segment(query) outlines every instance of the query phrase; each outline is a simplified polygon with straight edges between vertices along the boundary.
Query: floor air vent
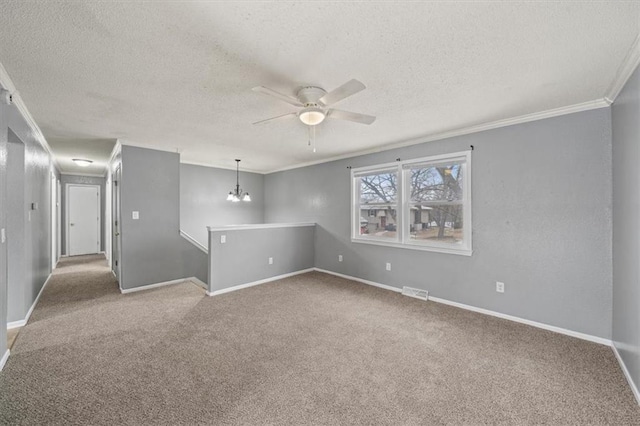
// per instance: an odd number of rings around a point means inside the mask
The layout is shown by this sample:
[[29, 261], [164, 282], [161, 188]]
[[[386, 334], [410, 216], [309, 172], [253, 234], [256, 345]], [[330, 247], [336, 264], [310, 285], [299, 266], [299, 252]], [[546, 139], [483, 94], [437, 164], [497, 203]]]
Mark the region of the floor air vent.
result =
[[428, 291], [425, 290], [408, 287], [404, 286], [402, 290], [403, 295], [423, 300], [427, 301], [428, 299]]

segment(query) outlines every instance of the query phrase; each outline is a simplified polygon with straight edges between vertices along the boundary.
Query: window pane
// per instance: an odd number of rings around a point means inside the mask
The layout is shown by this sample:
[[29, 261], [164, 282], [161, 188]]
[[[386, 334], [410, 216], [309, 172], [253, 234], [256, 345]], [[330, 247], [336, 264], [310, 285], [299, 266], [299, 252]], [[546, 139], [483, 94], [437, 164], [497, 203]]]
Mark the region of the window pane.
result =
[[463, 206], [458, 204], [452, 205], [436, 204], [432, 205], [412, 204], [410, 208], [409, 224], [410, 238], [413, 241], [435, 241], [449, 243], [457, 243], [463, 241]]
[[359, 235], [362, 236], [380, 237], [384, 238], [395, 239], [397, 235], [397, 210], [394, 208], [375, 206], [361, 206], [360, 211], [360, 220]]
[[451, 162], [453, 163], [439, 164], [417, 168], [412, 168], [410, 174], [410, 202], [415, 203], [433, 201], [447, 201], [462, 200], [463, 195], [462, 162]]
[[397, 197], [397, 172], [384, 172], [382, 173], [374, 174], [360, 177], [360, 204], [375, 203], [384, 203], [395, 204]]

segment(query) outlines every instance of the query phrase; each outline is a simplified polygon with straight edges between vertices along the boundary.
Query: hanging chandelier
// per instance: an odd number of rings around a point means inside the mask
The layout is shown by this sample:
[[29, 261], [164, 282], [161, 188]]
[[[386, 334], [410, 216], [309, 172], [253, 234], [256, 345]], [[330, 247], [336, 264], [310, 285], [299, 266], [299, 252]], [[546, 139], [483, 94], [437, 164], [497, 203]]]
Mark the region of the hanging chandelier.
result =
[[250, 196], [248, 192], [244, 192], [240, 189], [239, 180], [239, 167], [240, 159], [235, 159], [237, 166], [237, 179], [235, 189], [229, 192], [226, 200], [228, 201], [237, 202], [242, 201], [246, 202], [250, 202], [251, 200]]

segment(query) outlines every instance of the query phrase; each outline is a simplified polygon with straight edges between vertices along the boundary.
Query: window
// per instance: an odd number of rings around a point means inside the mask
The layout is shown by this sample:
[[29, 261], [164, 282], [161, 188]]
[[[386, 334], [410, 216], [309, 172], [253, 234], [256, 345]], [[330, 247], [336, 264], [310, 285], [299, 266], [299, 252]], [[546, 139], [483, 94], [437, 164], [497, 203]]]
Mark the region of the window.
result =
[[462, 152], [352, 170], [352, 241], [356, 242], [458, 254], [471, 255], [471, 229], [470, 174], [471, 152]]

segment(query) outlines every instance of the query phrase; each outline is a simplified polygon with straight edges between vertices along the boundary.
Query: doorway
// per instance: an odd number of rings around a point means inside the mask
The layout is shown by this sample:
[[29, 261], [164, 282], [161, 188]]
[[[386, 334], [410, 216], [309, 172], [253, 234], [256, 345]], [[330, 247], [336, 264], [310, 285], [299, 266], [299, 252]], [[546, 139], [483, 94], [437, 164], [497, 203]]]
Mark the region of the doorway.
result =
[[66, 230], [67, 252], [69, 256], [100, 253], [100, 231], [101, 227], [100, 198], [100, 185], [66, 184]]
[[118, 165], [112, 177], [112, 204], [113, 208], [112, 213], [113, 222], [112, 257], [112, 270], [118, 282], [120, 283], [121, 277], [121, 260], [120, 256], [121, 248], [121, 226], [120, 203], [120, 189], [121, 167]]
[[8, 322], [13, 322], [23, 320], [26, 313], [25, 305], [26, 269], [26, 237], [26, 217], [28, 213], [25, 200], [25, 145], [13, 132], [9, 130], [7, 149], [7, 218], [6, 227], [7, 249], [7, 293], [8, 305], [7, 318]]
[[58, 218], [57, 199], [57, 182], [55, 173], [51, 171], [50, 191], [51, 201], [51, 268], [50, 268], [52, 272], [54, 268], [55, 269], [58, 258], [58, 254], [57, 250], [58, 244], [57, 240], [58, 236], [57, 227]]
[[56, 264], [59, 259], [62, 253], [62, 211], [61, 198], [62, 194], [61, 183], [59, 179], [57, 179], [56, 184], [57, 191], [56, 192], [56, 202], [57, 216], [56, 231], [57, 251]]

